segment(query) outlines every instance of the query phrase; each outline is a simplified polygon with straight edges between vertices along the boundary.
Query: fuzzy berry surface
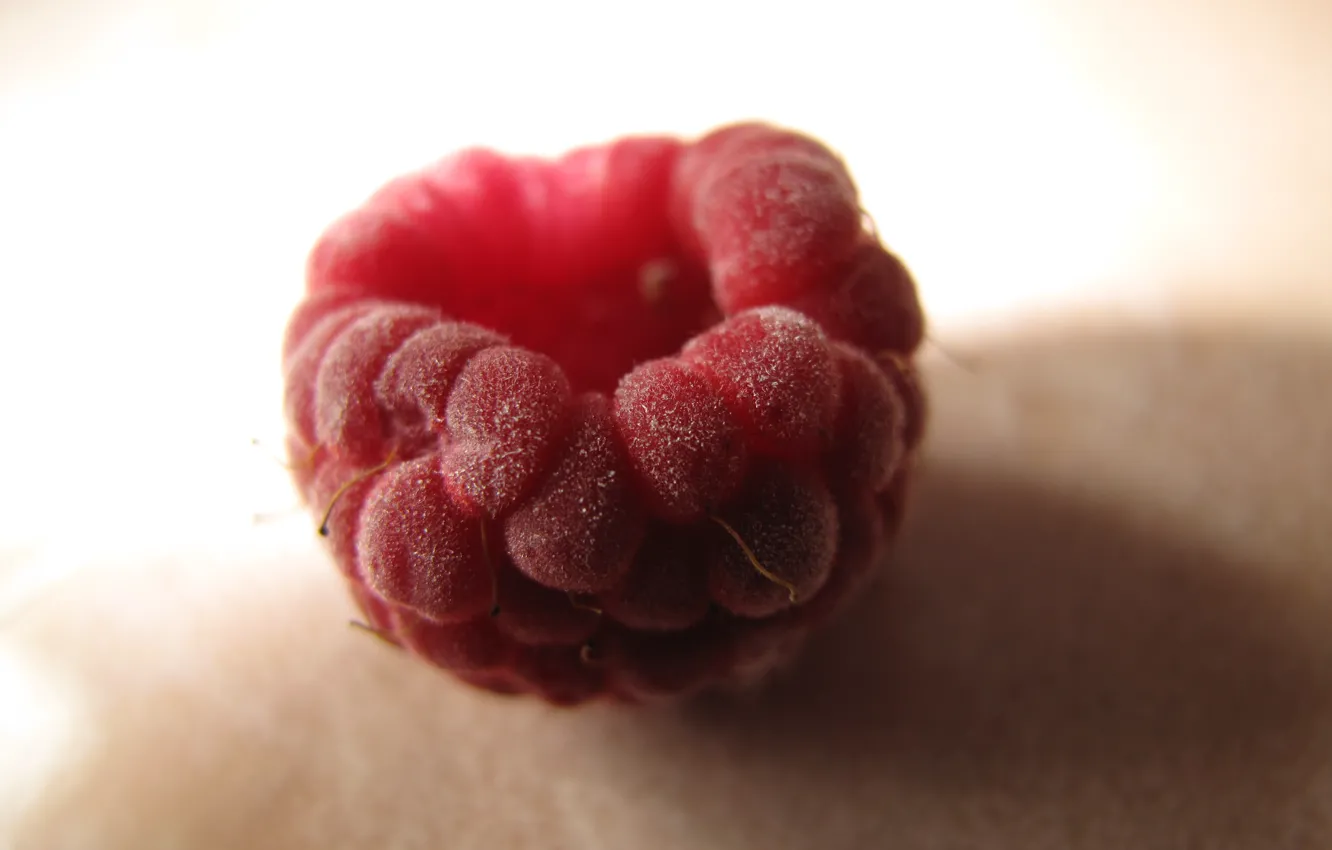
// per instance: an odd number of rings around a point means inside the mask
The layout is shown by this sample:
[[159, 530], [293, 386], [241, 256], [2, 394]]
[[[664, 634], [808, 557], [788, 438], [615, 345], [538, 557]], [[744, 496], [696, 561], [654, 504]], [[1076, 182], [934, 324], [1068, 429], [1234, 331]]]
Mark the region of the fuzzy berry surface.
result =
[[470, 148], [389, 183], [325, 231], [310, 253], [305, 296], [290, 318], [283, 347], [288, 448], [294, 479], [371, 631], [478, 688], [572, 704], [598, 699], [635, 703], [761, 675], [789, 658], [809, 631], [828, 621], [871, 580], [901, 520], [926, 406], [911, 362], [924, 331], [912, 275], [868, 225], [846, 164], [808, 135], [763, 123], [723, 127], [701, 138], [629, 137], [545, 161]]

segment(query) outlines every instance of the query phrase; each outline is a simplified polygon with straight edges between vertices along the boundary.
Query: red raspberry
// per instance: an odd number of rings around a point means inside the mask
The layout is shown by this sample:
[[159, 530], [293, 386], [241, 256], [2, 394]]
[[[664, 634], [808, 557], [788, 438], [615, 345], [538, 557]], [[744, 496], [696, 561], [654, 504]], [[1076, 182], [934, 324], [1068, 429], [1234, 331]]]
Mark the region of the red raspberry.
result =
[[911, 463], [923, 430], [924, 399], [910, 363], [924, 328], [914, 285], [906, 268], [865, 229], [855, 187], [841, 160], [812, 138], [762, 124], [741, 124], [688, 144], [668, 138], [630, 138], [544, 162], [469, 150], [389, 184], [323, 234], [309, 258], [307, 296], [292, 316], [283, 346], [290, 450], [296, 481], [373, 632], [474, 685], [501, 693], [531, 693], [564, 705], [601, 697], [632, 702], [761, 674], [790, 657], [808, 631], [829, 619], [870, 580], [902, 518]]

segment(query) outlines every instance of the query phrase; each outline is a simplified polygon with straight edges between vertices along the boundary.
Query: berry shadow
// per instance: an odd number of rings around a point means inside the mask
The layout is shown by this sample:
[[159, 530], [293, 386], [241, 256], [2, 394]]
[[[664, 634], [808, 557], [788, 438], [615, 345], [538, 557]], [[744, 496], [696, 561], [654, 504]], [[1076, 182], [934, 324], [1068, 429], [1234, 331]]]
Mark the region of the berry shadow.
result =
[[967, 352], [974, 374], [945, 363], [928, 370], [935, 419], [907, 525], [882, 578], [844, 619], [814, 639], [797, 665], [756, 693], [708, 697], [661, 717], [657, 730], [669, 747], [728, 753], [715, 769], [738, 774], [784, 818], [825, 821], [832, 846], [856, 846], [934, 817], [936, 834], [998, 847], [1008, 826], [1025, 823], [1018, 846], [1054, 835], [1082, 846], [1132, 846], [1145, 835], [1226, 838], [1226, 846], [1271, 846], [1270, 837], [1315, 820], [1315, 773], [1332, 780], [1332, 657], [1322, 625], [1332, 616], [1332, 576], [1318, 566], [1332, 550], [1332, 535], [1318, 519], [1322, 475], [1332, 464], [1324, 389], [1332, 378], [1332, 347], [1281, 335], [1199, 333], [1175, 337], [1107, 333], [1015, 343]]

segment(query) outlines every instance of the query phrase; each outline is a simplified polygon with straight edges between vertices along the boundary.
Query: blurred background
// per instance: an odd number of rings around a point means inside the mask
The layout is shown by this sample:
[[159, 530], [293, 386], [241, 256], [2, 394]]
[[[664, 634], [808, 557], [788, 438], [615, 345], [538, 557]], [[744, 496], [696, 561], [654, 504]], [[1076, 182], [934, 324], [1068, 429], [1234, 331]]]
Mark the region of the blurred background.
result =
[[[1004, 431], [1023, 421], [1076, 447], [1058, 463], [1118, 467], [1116, 445], [1080, 418], [1087, 405], [1131, 431], [1152, 406], [1178, 400], [1195, 367], [1172, 341], [1174, 329], [1324, 340], [1332, 330], [1332, 7], [1321, 0], [1167, 0], [731, 3], [318, 3], [307, 0], [0, 0], [0, 388], [6, 398], [0, 446], [0, 847], [206, 846], [186, 826], [155, 845], [142, 817], [164, 803], [157, 784], [118, 802], [76, 789], [110, 761], [80, 762], [96, 741], [147, 732], [106, 718], [111, 693], [148, 716], [196, 691], [192, 661], [266, 627], [267, 615], [223, 606], [271, 591], [298, 620], [338, 597], [311, 577], [325, 569], [302, 516], [254, 526], [254, 514], [288, 511], [296, 500], [272, 454], [282, 437], [278, 344], [287, 313], [301, 294], [304, 253], [323, 226], [389, 178], [467, 144], [544, 154], [633, 131], [699, 134], [714, 125], [754, 116], [820, 136], [846, 157], [883, 237], [916, 271], [937, 349], [982, 362], [995, 347], [1052, 335], [1073, 341], [1127, 328], [1168, 341], [1126, 373], [1104, 349], [1072, 371], [1038, 378], [1040, 401], [1031, 408], [1000, 365], [964, 377], [932, 358], [943, 411]], [[1184, 414], [1134, 492], [1170, 492], [1183, 517], [1208, 512], [1194, 466], [1169, 466], [1202, 425], [1272, 405], [1308, 427], [1265, 459], [1243, 460], [1253, 430], [1217, 437], [1215, 457], [1304, 474], [1300, 488], [1270, 482], [1295, 562], [1313, 564], [1332, 551], [1322, 527], [1329, 369], [1302, 354], [1283, 361], [1303, 377], [1283, 394]], [[947, 460], [1010, 449], [946, 419], [933, 450]], [[1278, 371], [1243, 372], [1258, 356], [1225, 361], [1208, 379], [1233, 404], [1236, 384], [1288, 384]], [[222, 677], [289, 667], [277, 636], [240, 651]], [[264, 729], [289, 720], [273, 675], [246, 691]], [[226, 770], [216, 752], [184, 772], [183, 787]], [[98, 644], [129, 672], [89, 677]], [[198, 715], [172, 735], [207, 734], [222, 713]], [[1249, 517], [1241, 494], [1219, 514]], [[152, 684], [165, 675], [183, 690], [173, 697]], [[145, 738], [120, 755], [155, 752]], [[1059, 350], [1031, 357], [1047, 365], [1063, 359]], [[1182, 383], [1151, 383], [1167, 367]], [[150, 584], [136, 571], [157, 564]]]

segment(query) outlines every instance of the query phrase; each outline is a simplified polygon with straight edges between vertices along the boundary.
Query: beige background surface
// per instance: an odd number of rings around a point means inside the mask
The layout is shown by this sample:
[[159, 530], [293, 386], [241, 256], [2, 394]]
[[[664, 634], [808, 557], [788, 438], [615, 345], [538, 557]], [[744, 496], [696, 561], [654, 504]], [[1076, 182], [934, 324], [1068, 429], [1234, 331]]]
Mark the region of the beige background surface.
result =
[[[9, 402], [0, 435], [0, 848], [406, 847], [717, 847], [1310, 848], [1332, 846], [1332, 424], [1332, 11], [1320, 2], [986, 3], [777, 6], [685, 5], [659, 19], [587, 3], [539, 12], [385, 6], [372, 14], [287, 4], [65, 3], [0, 4], [0, 372]], [[882, 232], [916, 269], [935, 325], [926, 367], [935, 413], [914, 511], [882, 584], [768, 690], [669, 709], [559, 711], [465, 691], [344, 625], [350, 609], [278, 470], [248, 440], [278, 438], [276, 344], [307, 244], [323, 223], [391, 173], [471, 141], [539, 152], [632, 129], [689, 131], [752, 114], [819, 132], [848, 156]]]

